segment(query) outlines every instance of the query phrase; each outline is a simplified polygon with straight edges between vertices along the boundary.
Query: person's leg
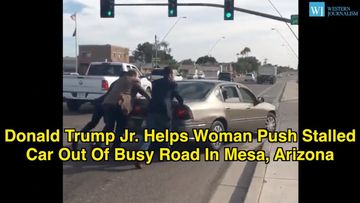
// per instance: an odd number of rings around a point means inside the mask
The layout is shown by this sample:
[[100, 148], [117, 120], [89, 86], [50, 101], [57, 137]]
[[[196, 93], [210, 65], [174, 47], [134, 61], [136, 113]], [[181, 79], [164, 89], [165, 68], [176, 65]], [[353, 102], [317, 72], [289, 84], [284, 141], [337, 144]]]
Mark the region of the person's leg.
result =
[[105, 125], [103, 129], [103, 131], [107, 132], [111, 132], [114, 131], [115, 122], [114, 109], [112, 105], [108, 105], [104, 106], [104, 121]]
[[[147, 117], [146, 118], [146, 128], [150, 133], [150, 130], [154, 129], [156, 132], [156, 115], [152, 113], [148, 113]], [[146, 143], [144, 140], [144, 134], [140, 142], [140, 149], [138, 150], [142, 150], [145, 151], [150, 150], [150, 146], [152, 148], [154, 148], [154, 144], [157, 144], [153, 142], [152, 143], [149, 139]], [[135, 163], [135, 167], [139, 169], [143, 168], [144, 164], [143, 162], [136, 161]]]
[[101, 106], [95, 106], [95, 111], [93, 112], [91, 121], [87, 123], [81, 131], [83, 132], [87, 132], [91, 130], [96, 127], [103, 116], [103, 110]]
[[[147, 129], [149, 133], [151, 129], [155, 129], [156, 125], [156, 120], [154, 114], [148, 114], [146, 118], [146, 129]], [[143, 135], [141, 140], [140, 143], [140, 150], [149, 150], [151, 144], [152, 144], [150, 140], [147, 142], [144, 141], [144, 135]]]
[[[103, 108], [103, 113], [104, 121], [105, 125], [102, 131], [105, 132], [113, 132], [114, 130], [115, 123], [114, 106], [112, 105], [104, 105]], [[96, 146], [102, 145], [98, 143], [97, 142]]]
[[115, 131], [116, 137], [115, 141], [114, 141], [112, 149], [114, 149], [116, 147], [120, 147], [121, 143], [120, 142], [120, 137], [123, 136], [126, 126], [127, 126], [128, 116], [123, 114], [123, 111], [122, 113], [121, 108], [117, 108], [116, 112], [113, 113], [115, 113], [116, 127]]
[[[167, 129], [170, 133], [171, 129], [171, 120], [165, 115], [159, 115], [157, 119], [159, 123], [158, 124], [158, 130], [162, 132], [165, 132]], [[170, 147], [169, 143], [165, 142], [164, 142], [160, 144], [162, 145], [160, 146], [163, 146], [169, 148], [170, 148]]]
[[[83, 132], [88, 132], [94, 128], [96, 127], [100, 120], [103, 116], [103, 110], [101, 105], [96, 105], [95, 108], [94, 112], [93, 112], [91, 121], [86, 124], [81, 130]], [[78, 146], [78, 142], [73, 142], [72, 144], [72, 148], [73, 150], [77, 150]]]

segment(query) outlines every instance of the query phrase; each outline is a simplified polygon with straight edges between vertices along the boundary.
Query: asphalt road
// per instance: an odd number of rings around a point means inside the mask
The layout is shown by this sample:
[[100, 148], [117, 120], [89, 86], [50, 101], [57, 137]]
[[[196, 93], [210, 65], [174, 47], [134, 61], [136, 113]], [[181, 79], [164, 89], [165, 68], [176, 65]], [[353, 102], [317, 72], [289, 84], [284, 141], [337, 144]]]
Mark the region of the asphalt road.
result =
[[[63, 194], [64, 202], [74, 203], [79, 202], [99, 203], [124, 202], [185, 202], [190, 203], [207, 202], [211, 196], [216, 187], [217, 183], [221, 178], [230, 163], [222, 161], [216, 162], [156, 162], [140, 170], [135, 168], [131, 162], [95, 162], [89, 161], [87, 162], [65, 162], [63, 168]], [[82, 106], [80, 111], [76, 113], [70, 113], [64, 104], [63, 115], [64, 128], [72, 128], [81, 129], [90, 119], [93, 108], [89, 105]], [[283, 86], [289, 78], [285, 77], [278, 80], [275, 85], [263, 84], [245, 84], [257, 95], [261, 93], [265, 98], [265, 100], [270, 102], [280, 94]], [[102, 122], [93, 130], [101, 130], [103, 126]], [[245, 147], [240, 145], [232, 144], [229, 146]], [[188, 146], [192, 149], [196, 146]], [[64, 146], [69, 144], [64, 142]]]

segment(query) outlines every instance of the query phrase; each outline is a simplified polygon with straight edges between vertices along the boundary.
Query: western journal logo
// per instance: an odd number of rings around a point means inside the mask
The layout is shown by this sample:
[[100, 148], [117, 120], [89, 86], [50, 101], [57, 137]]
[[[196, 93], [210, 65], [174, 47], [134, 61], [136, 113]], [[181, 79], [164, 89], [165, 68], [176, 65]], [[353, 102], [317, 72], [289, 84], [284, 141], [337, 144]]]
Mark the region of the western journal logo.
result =
[[312, 17], [324, 17], [325, 15], [325, 2], [309, 2], [309, 16]]

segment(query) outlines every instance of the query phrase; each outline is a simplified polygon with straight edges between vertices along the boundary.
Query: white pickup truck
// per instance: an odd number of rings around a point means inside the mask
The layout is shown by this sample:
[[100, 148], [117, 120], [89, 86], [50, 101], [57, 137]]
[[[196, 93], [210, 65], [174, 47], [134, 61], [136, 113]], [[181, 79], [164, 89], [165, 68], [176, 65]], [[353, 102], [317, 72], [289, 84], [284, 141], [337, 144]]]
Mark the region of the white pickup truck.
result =
[[85, 75], [72, 74], [68, 75], [63, 75], [63, 97], [64, 101], [66, 101], [68, 109], [71, 111], [77, 111], [83, 103], [89, 102], [93, 101], [101, 96], [106, 93], [112, 83], [119, 78], [122, 73], [127, 71], [133, 69], [138, 72], [139, 78], [140, 76], [141, 85], [144, 89], [150, 93], [152, 88], [152, 85], [148, 78], [143, 75], [136, 66], [127, 63], [113, 62], [92, 62], [89, 66], [87, 71]]

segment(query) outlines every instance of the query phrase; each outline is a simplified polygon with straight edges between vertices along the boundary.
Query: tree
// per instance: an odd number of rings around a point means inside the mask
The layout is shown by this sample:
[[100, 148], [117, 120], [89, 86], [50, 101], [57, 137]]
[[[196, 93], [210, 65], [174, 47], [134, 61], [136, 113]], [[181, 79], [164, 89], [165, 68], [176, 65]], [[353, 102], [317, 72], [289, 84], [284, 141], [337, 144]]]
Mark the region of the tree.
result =
[[163, 42], [159, 43], [159, 48], [161, 49], [162, 47], [164, 52], [165, 50], [165, 53], [170, 53], [171, 52], [171, 48], [169, 48], [169, 43], [165, 41], [161, 41]]
[[217, 63], [216, 59], [214, 57], [210, 57], [206, 55], [206, 56], [199, 57], [196, 62], [198, 64], [212, 64], [212, 65]]
[[191, 60], [193, 59], [184, 59], [186, 60], [182, 60], [180, 63], [184, 65], [193, 65], [194, 63], [195, 62]]
[[[137, 48], [133, 53], [135, 60], [141, 61], [145, 61], [145, 63], [151, 63], [153, 58], [156, 54], [155, 53], [155, 45], [151, 43], [147, 42], [145, 42], [141, 44], [138, 44]], [[157, 51], [157, 58], [161, 59], [160, 60], [159, 63], [168, 64], [174, 63], [174, 60], [176, 64], [176, 62], [170, 54], [171, 50], [171, 48], [169, 48], [169, 43], [167, 42], [160, 42], [162, 43], [158, 44], [159, 48], [163, 47], [162, 51], [161, 49]]]
[[141, 58], [145, 57], [145, 62], [147, 63], [151, 63], [153, 52], [154, 45], [148, 42], [146, 42], [142, 44], [138, 44], [137, 49], [133, 54], [136, 60], [139, 60], [137, 59]]
[[234, 65], [236, 72], [240, 73], [257, 72], [258, 69], [261, 64], [261, 62], [255, 57], [242, 57], [244, 58], [239, 58], [238, 61]]
[[245, 55], [247, 58], [248, 54], [249, 53], [251, 52], [250, 48], [246, 47], [239, 53], [244, 57]]

